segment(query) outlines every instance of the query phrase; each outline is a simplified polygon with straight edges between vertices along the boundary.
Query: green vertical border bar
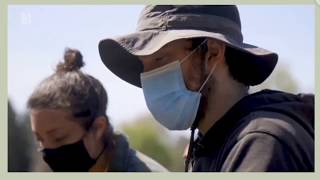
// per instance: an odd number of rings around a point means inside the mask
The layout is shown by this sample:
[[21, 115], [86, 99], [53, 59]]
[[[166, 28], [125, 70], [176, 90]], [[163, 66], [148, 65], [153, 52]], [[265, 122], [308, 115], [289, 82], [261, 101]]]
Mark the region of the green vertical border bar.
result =
[[315, 5], [315, 28], [316, 26], [315, 35], [316, 40], [315, 43], [316, 56], [315, 63], [315, 90], [316, 98], [315, 107], [316, 121], [320, 118], [320, 94], [320, 74], [319, 70], [320, 64], [320, 23], [320, 0], [291, 0], [287, 1], [273, 0], [264, 0], [260, 1], [256, 0], [241, 0], [237, 1], [233, 0], [148, 0], [90, 0], [0, 0], [0, 103], [0, 115], [2, 123], [1, 129], [0, 140], [1, 145], [0, 152], [2, 158], [0, 167], [2, 172], [0, 172], [0, 179], [16, 179], [33, 180], [40, 179], [38, 180], [68, 179], [86, 180], [90, 178], [107, 180], [105, 179], [126, 179], [137, 180], [150, 179], [150, 176], [153, 180], [174, 179], [192, 180], [199, 179], [237, 179], [254, 180], [271, 179], [273, 178], [278, 179], [279, 177], [291, 179], [319, 179], [320, 165], [319, 167], [320, 160], [319, 151], [320, 153], [319, 135], [320, 124], [319, 122], [315, 122], [316, 131], [315, 156], [316, 173], [231, 173], [160, 173], [76, 173], [8, 173], [8, 130], [7, 126], [8, 122], [8, 88], [7, 90], [8, 82], [7, 66], [8, 56], [7, 52], [8, 48], [8, 5], [36, 5], [53, 4], [57, 5], [78, 4], [86, 5], [93, 4], [158, 4], [235, 4], [239, 5], [248, 4], [262, 5], [299, 4], [311, 4]]
[[91, 4], [238, 4], [236, 5], [243, 4], [293, 4], [291, 3], [298, 4], [314, 4], [316, 0], [292, 0], [288, 1], [280, 0], [261, 0], [263, 1], [255, 0], [237, 0], [239, 1], [231, 0], [147, 0], [112, 0], [8, 0], [9, 5], [10, 4], [30, 4], [84, 4], [86, 5]]
[[315, 35], [315, 62], [315, 171], [319, 173], [320, 171], [320, 165], [319, 167], [320, 159], [320, 154], [319, 156], [320, 148], [320, 144], [319, 140], [320, 132], [319, 134], [320, 125], [319, 121], [320, 115], [320, 93], [319, 95], [320, 89], [320, 50], [320, 22], [319, 24], [320, 18], [320, 0], [316, 0], [315, 3], [315, 28], [316, 26]]
[[1, 102], [0, 106], [1, 126], [0, 130], [1, 132], [0, 136], [1, 140], [0, 142], [2, 147], [0, 151], [3, 158], [1, 161], [3, 162], [0, 166], [3, 171], [7, 172], [8, 166], [8, 152], [7, 154], [8, 148], [7, 150], [8, 145], [7, 141], [8, 139], [8, 135], [7, 131], [8, 131], [7, 125], [8, 117], [7, 119], [8, 108], [7, 95], [8, 97], [7, 86], [7, 37], [7, 30], [8, 32], [7, 25], [7, 4], [6, 0], [0, 0], [0, 28], [1, 26], [0, 33], [0, 67], [0, 83], [1, 81], [0, 88], [0, 102]]

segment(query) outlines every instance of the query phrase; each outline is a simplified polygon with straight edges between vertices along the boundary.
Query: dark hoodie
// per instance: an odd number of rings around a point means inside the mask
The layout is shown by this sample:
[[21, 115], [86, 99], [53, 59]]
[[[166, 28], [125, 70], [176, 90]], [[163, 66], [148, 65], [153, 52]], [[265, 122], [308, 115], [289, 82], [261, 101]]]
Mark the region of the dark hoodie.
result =
[[278, 91], [264, 90], [245, 97], [238, 102], [203, 136], [199, 134], [194, 146], [192, 157], [192, 170], [197, 172], [228, 171], [256, 171], [260, 172], [267, 171], [283, 171], [288, 172], [301, 171], [314, 171], [314, 95], [295, 95]]

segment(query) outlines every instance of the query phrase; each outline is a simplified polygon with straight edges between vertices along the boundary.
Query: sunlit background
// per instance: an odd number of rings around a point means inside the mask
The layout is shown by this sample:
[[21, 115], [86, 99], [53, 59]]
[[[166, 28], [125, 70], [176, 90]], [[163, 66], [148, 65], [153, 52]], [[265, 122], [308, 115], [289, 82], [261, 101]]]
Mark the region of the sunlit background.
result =
[[[35, 150], [34, 141], [30, 128], [28, 113], [26, 109], [26, 101], [33, 90], [40, 81], [53, 73], [56, 65], [62, 58], [65, 47], [77, 48], [82, 52], [86, 65], [82, 70], [101, 81], [108, 92], [109, 102], [107, 113], [116, 129], [126, 133], [132, 146], [155, 159], [172, 171], [183, 171], [183, 151], [188, 141], [189, 131], [170, 132], [162, 128], [153, 119], [146, 106], [141, 89], [127, 83], [123, 81], [106, 69], [100, 59], [98, 49], [98, 42], [104, 38], [127, 34], [135, 31], [136, 25], [142, 5], [137, 5], [65, 6], [25, 6], [20, 5], [16, 6], [9, 6], [8, 13], [8, 80], [9, 112], [9, 171], [44, 171], [48, 170]], [[277, 89], [295, 93], [314, 93], [315, 26], [314, 5], [241, 5], [239, 8], [245, 42], [252, 44], [277, 52], [279, 56], [279, 62], [274, 72], [265, 83], [252, 89], [253, 92], [263, 88]]]

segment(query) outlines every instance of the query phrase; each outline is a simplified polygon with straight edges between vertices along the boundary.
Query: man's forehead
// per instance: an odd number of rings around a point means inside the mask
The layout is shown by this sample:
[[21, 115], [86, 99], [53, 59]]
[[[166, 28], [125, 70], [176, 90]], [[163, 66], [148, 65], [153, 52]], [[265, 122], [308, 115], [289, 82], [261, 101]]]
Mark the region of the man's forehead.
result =
[[180, 50], [188, 48], [188, 49], [192, 47], [192, 43], [191, 39], [177, 39], [179, 40], [175, 40], [168, 43], [152, 54], [146, 56], [159, 56], [164, 55], [169, 52], [174, 52], [178, 50]]

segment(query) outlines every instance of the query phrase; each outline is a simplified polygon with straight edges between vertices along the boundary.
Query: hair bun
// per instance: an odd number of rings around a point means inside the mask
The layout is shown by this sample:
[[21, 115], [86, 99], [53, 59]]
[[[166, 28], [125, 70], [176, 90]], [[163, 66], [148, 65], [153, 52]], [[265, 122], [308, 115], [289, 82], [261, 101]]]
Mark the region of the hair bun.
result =
[[64, 63], [59, 63], [57, 67], [57, 71], [60, 72], [65, 72], [76, 71], [78, 70], [85, 65], [83, 59], [83, 57], [80, 51], [76, 49], [66, 48], [64, 54]]

